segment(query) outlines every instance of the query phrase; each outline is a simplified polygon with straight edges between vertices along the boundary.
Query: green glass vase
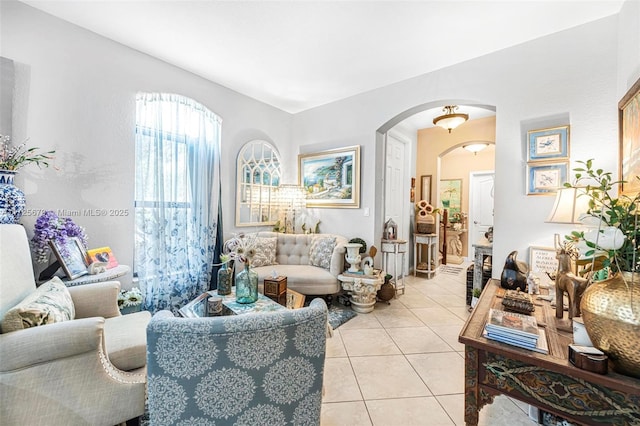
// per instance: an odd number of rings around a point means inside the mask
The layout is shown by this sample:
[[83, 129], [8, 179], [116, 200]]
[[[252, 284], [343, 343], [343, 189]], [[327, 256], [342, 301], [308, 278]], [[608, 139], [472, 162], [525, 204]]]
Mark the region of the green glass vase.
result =
[[228, 268], [228, 263], [224, 263], [218, 271], [217, 276], [217, 291], [218, 295], [227, 295], [231, 294], [232, 280], [232, 269]]
[[245, 263], [245, 268], [236, 277], [236, 302], [243, 304], [247, 304], [256, 302], [258, 298], [258, 275], [255, 271], [251, 270], [249, 263]]

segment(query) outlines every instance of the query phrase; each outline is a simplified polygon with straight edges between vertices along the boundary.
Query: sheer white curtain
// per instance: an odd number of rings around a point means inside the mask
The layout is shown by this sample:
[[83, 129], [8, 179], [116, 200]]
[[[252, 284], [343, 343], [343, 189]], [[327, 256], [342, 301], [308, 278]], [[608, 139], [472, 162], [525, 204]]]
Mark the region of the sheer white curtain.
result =
[[213, 261], [220, 189], [220, 148], [221, 118], [192, 99], [173, 94], [145, 93], [137, 96], [136, 102], [135, 193], [135, 217], [136, 225], [134, 271], [138, 275], [140, 287], [145, 297], [145, 308], [153, 312], [162, 309], [176, 310], [208, 289]]

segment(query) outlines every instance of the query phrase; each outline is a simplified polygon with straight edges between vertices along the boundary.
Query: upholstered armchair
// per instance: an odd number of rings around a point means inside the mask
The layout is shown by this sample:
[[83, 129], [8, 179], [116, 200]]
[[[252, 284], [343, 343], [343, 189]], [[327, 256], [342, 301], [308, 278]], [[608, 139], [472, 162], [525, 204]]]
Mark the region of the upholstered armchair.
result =
[[319, 425], [326, 340], [327, 308], [325, 302], [319, 298], [313, 300], [309, 307], [293, 310], [204, 318], [176, 318], [168, 311], [161, 311], [155, 314], [147, 328], [148, 354], [148, 402], [151, 425], [191, 424], [242, 424], [247, 425], [268, 424]]
[[[108, 282], [68, 288], [57, 278], [36, 288], [27, 236], [22, 225], [0, 225], [0, 358], [0, 423], [8, 425], [46, 424], [67, 425], [114, 425], [142, 415], [144, 411], [146, 374], [146, 328], [151, 316], [148, 312], [121, 316], [117, 304], [120, 282]], [[62, 301], [40, 315], [35, 308], [52, 299], [49, 290], [62, 297]], [[52, 312], [59, 307], [63, 312], [59, 315]]]

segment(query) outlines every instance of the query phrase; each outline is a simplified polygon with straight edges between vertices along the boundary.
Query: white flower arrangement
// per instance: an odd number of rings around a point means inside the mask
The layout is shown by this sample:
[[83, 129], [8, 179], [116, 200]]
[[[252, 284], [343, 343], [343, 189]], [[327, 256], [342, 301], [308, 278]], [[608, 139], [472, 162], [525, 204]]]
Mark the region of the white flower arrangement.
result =
[[224, 253], [228, 255], [231, 260], [238, 261], [242, 263], [247, 263], [250, 265], [252, 260], [256, 253], [255, 246], [257, 242], [257, 234], [249, 236], [243, 233], [241, 233], [225, 242], [223, 249]]
[[120, 309], [128, 307], [137, 306], [143, 303], [143, 296], [141, 290], [135, 287], [129, 290], [121, 290], [118, 296], [118, 306]]

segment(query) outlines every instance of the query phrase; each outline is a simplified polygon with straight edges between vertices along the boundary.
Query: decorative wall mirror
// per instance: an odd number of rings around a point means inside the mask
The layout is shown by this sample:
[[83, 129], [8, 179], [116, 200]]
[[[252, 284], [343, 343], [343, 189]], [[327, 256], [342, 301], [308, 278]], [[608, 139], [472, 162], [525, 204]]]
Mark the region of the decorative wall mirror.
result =
[[236, 226], [250, 226], [273, 225], [278, 219], [278, 210], [275, 200], [275, 195], [281, 179], [281, 164], [279, 155], [275, 147], [268, 142], [261, 140], [253, 140], [244, 145], [237, 156], [237, 188], [236, 211]]

